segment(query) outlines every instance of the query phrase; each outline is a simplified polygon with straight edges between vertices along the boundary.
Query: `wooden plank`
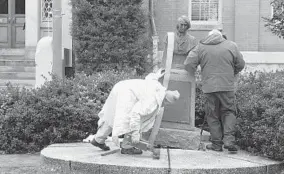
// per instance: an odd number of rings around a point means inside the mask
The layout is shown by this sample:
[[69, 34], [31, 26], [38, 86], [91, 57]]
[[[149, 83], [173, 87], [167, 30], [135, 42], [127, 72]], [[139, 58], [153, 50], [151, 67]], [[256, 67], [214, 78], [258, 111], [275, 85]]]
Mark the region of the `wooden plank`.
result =
[[168, 34], [168, 40], [167, 55], [166, 64], [165, 73], [164, 77], [163, 84], [164, 87], [168, 88], [169, 80], [170, 80], [171, 68], [173, 56], [174, 44], [174, 34], [175, 33], [171, 32], [166, 33]]
[[157, 116], [156, 117], [153, 128], [152, 129], [150, 136], [148, 141], [149, 141], [150, 146], [151, 150], [154, 146], [154, 143], [160, 127], [162, 120], [164, 111], [164, 107], [161, 107], [161, 108]]
[[101, 154], [101, 156], [105, 156], [116, 153], [120, 151], [120, 149], [114, 149], [116, 150], [112, 150]]

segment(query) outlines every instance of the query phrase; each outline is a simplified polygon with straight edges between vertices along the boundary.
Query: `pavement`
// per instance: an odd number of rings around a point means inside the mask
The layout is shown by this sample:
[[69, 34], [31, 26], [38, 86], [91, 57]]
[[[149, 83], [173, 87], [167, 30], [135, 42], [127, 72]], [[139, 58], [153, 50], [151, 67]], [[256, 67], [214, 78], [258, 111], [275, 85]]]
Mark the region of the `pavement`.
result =
[[[45, 174], [57, 173], [64, 174], [75, 173], [86, 174], [90, 173], [99, 174], [121, 174], [174, 174], [209, 174], [283, 174], [284, 166], [283, 162], [275, 161], [261, 157], [252, 155], [244, 151], [240, 151], [236, 154], [229, 154], [228, 151], [218, 152], [208, 150], [204, 151], [192, 150], [170, 149], [161, 149], [160, 159], [156, 160], [152, 158], [152, 152], [144, 151], [142, 155], [124, 155], [119, 152], [105, 156], [100, 155], [105, 152], [87, 143], [70, 143], [68, 144], [54, 144], [47, 147], [41, 151], [41, 163], [40, 170]], [[110, 141], [105, 142], [113, 149], [119, 149]]]
[[[126, 174], [197, 174], [278, 174], [284, 174], [284, 166], [283, 162], [275, 161], [265, 158], [253, 155], [244, 151], [240, 151], [236, 154], [230, 154], [226, 151], [222, 152], [189, 150], [173, 149], [161, 149], [160, 159], [156, 160], [152, 159], [152, 153], [144, 151], [142, 155], [124, 155], [119, 152], [105, 156], [100, 156], [104, 152], [88, 143], [69, 143], [67, 144], [54, 144], [47, 147], [40, 152], [42, 153], [30, 154], [22, 154], [0, 155], [0, 174], [52, 174], [50, 173], [67, 174], [73, 173], [76, 174], [86, 174], [90, 173], [99, 174], [109, 174], [107, 173], [117, 174], [121, 173]], [[109, 139], [107, 143], [111, 148], [113, 150], [118, 149]]]
[[0, 158], [0, 174], [32, 174], [41, 173], [39, 172], [40, 160], [40, 153], [36, 153], [34, 154], [22, 154], [2, 155], [1, 153]]

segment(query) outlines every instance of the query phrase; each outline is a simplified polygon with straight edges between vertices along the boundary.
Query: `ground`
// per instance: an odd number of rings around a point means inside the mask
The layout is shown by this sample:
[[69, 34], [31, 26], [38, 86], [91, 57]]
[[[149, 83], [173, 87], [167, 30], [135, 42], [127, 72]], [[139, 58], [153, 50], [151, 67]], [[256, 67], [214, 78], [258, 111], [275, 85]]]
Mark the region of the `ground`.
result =
[[40, 154], [38, 153], [34, 154], [22, 154], [4, 155], [0, 155], [0, 174], [34, 174], [39, 173], [38, 169], [40, 164]]

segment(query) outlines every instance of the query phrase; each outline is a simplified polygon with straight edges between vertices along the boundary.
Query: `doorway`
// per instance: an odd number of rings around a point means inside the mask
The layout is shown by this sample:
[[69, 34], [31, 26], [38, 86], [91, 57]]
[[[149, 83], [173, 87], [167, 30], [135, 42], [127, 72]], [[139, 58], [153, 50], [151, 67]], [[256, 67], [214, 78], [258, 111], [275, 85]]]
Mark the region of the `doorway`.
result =
[[3, 48], [20, 48], [25, 46], [25, 0], [0, 0], [0, 47]]

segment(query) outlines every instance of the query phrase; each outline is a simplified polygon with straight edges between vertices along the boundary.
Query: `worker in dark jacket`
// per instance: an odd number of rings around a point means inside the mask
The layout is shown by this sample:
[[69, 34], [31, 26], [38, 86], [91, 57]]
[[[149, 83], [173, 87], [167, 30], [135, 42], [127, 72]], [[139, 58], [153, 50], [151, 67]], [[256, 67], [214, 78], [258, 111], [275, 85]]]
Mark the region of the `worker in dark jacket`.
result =
[[187, 71], [194, 73], [199, 64], [201, 68], [202, 84], [202, 90], [206, 98], [205, 111], [210, 132], [212, 144], [206, 146], [207, 149], [218, 151], [223, 151], [222, 144], [230, 152], [237, 152], [237, 148], [235, 144], [235, 136], [234, 136], [236, 120], [235, 111], [235, 85], [236, 75], [244, 68], [245, 64], [243, 57], [237, 46], [234, 42], [224, 39], [221, 32], [217, 30], [212, 30], [207, 37], [198, 44], [189, 54], [184, 63]]

